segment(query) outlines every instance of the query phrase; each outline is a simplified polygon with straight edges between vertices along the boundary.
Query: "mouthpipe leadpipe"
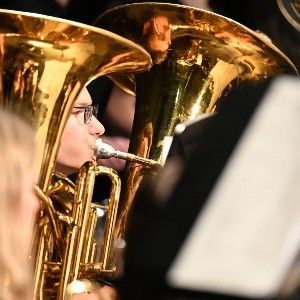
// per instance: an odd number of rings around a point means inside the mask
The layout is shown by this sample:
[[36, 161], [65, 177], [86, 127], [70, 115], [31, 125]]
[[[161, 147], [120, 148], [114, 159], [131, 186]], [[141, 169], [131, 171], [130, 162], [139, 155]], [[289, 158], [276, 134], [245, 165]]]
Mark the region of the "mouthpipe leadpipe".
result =
[[96, 141], [94, 151], [94, 155], [96, 156], [96, 160], [101, 159], [107, 159], [112, 157], [122, 159], [128, 161], [144, 164], [148, 165], [149, 166], [158, 166], [162, 165], [159, 162], [149, 159], [137, 156], [133, 154], [120, 151], [114, 149], [109, 143], [105, 142], [104, 142], [102, 138], [98, 138]]

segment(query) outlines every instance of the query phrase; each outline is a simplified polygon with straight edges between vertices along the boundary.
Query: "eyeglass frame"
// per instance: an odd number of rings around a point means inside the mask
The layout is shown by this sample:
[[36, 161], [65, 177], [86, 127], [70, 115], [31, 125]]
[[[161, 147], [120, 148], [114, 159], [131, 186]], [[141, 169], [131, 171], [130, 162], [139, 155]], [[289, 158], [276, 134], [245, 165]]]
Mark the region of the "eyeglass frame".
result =
[[80, 109], [84, 110], [84, 124], [88, 125], [91, 121], [93, 116], [95, 116], [97, 118], [99, 108], [99, 104], [94, 105], [92, 104], [84, 106], [73, 106], [74, 109]]

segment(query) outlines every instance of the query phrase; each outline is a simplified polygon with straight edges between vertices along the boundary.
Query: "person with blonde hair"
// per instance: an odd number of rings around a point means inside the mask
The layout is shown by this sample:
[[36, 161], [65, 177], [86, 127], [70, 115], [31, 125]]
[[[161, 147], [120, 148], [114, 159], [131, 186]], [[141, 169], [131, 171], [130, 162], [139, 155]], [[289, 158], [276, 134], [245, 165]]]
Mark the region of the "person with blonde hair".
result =
[[31, 288], [32, 276], [29, 263], [29, 254], [33, 229], [34, 218], [39, 206], [38, 201], [33, 189], [34, 177], [34, 149], [35, 137], [33, 128], [24, 120], [12, 112], [7, 111], [2, 108], [0, 110], [0, 174], [1, 178], [0, 185], [0, 299], [11, 300], [28, 300], [32, 299], [32, 290]]

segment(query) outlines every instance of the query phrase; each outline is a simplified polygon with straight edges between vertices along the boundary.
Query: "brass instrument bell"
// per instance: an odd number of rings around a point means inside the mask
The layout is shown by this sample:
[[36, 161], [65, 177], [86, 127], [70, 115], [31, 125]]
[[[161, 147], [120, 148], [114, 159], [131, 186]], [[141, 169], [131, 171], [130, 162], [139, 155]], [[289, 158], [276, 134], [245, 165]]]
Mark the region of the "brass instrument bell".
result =
[[[95, 20], [94, 25], [98, 27], [107, 29], [128, 39], [143, 47], [151, 54], [153, 65], [149, 71], [127, 76], [109, 76], [114, 82], [126, 91], [136, 96], [136, 105], [129, 150], [132, 154], [164, 164], [166, 150], [174, 133], [175, 126], [183, 121], [192, 120], [202, 114], [216, 111], [224, 96], [237, 86], [242, 84], [258, 82], [279, 74], [297, 74], [297, 69], [287, 56], [283, 53], [264, 36], [230, 19], [212, 12], [187, 6], [174, 4], [146, 2], [125, 5], [114, 8], [103, 13]], [[115, 241], [126, 239], [126, 230], [127, 220], [136, 192], [147, 182], [146, 177], [156, 174], [157, 169], [152, 168], [147, 165], [139, 165], [135, 162], [127, 162], [122, 182], [120, 205], [115, 233]]]
[[75, 22], [36, 14], [1, 9], [0, 14], [0, 31], [3, 37], [3, 49], [1, 53], [1, 63], [4, 105], [10, 106], [27, 116], [37, 131], [38, 149], [36, 167], [37, 173], [37, 183], [45, 192], [49, 183], [60, 139], [74, 101], [83, 87], [96, 77], [104, 75], [137, 72], [147, 70], [151, 65], [151, 59], [146, 51], [132, 42], [105, 30]]

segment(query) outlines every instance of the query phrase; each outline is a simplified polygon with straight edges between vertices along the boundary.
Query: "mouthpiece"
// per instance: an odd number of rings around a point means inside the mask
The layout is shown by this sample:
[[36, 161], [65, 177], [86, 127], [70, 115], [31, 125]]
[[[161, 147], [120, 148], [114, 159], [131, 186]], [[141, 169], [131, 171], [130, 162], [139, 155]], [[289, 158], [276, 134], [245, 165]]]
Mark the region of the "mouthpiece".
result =
[[122, 159], [128, 161], [144, 164], [148, 165], [149, 166], [162, 166], [159, 162], [149, 159], [137, 156], [133, 154], [128, 153], [116, 150], [110, 144], [106, 142], [104, 142], [102, 138], [98, 138], [96, 141], [94, 151], [94, 155], [96, 156], [96, 160], [101, 159], [107, 159], [112, 157]]

